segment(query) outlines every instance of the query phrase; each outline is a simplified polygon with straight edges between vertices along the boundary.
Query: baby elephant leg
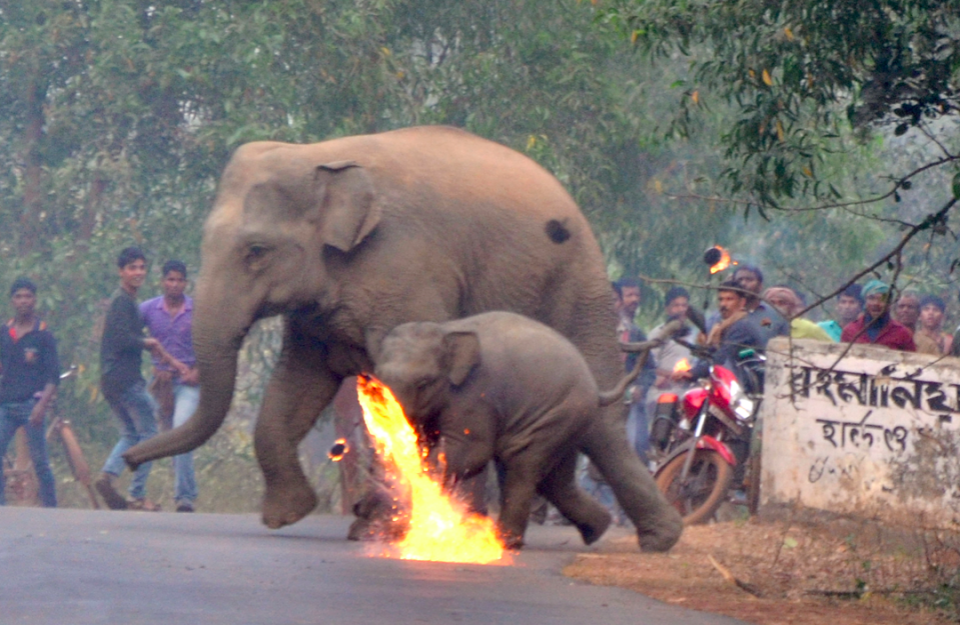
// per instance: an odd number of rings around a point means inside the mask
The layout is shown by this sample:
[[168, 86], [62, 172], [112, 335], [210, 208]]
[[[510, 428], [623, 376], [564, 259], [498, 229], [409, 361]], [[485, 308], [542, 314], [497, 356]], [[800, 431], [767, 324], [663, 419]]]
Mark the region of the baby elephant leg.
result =
[[576, 450], [571, 450], [565, 454], [557, 465], [541, 482], [537, 490], [557, 508], [560, 513], [574, 524], [580, 532], [585, 544], [591, 544], [600, 538], [608, 528], [611, 522], [611, 514], [577, 485], [575, 477], [577, 454]]

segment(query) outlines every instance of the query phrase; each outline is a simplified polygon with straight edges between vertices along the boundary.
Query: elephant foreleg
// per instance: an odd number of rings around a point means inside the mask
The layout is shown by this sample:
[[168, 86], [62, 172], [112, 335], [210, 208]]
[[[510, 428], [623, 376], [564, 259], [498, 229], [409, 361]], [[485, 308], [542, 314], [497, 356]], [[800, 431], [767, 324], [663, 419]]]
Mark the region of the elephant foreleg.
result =
[[512, 549], [522, 547], [532, 502], [536, 493], [537, 476], [530, 470], [507, 463], [504, 467], [501, 489], [501, 509], [497, 524], [498, 530], [505, 547]]
[[611, 515], [605, 508], [594, 500], [576, 484], [575, 476], [577, 456], [576, 450], [571, 450], [565, 454], [557, 465], [540, 483], [538, 491], [568, 519], [578, 528], [585, 543], [589, 545], [599, 539], [608, 528], [611, 522]]
[[265, 490], [262, 514], [264, 524], [273, 529], [297, 522], [316, 507], [318, 500], [303, 471], [298, 458], [298, 446], [337, 391], [341, 380], [326, 367], [324, 350], [303, 340], [290, 340], [289, 332], [285, 337], [283, 352], [266, 391], [254, 435], [255, 451], [265, 479]]

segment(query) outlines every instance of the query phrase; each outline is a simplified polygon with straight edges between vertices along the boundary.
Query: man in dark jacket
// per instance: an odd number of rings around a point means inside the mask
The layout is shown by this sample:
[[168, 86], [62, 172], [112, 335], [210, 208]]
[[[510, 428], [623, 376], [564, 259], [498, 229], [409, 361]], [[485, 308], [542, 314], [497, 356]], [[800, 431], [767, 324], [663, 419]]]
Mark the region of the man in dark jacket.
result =
[[[31, 459], [38, 479], [40, 501], [44, 507], [56, 507], [55, 481], [50, 466], [45, 439], [44, 418], [59, 382], [59, 366], [56, 340], [35, 312], [36, 300], [36, 286], [30, 279], [20, 278], [13, 283], [10, 293], [16, 316], [0, 328], [0, 362], [3, 366], [0, 381], [0, 456], [4, 455], [18, 428], [24, 427]], [[0, 470], [0, 505], [4, 505], [5, 480]]]
[[[707, 340], [707, 345], [716, 348], [712, 359], [715, 363], [724, 366], [739, 375], [738, 356], [741, 350], [751, 348], [762, 351], [767, 341], [764, 334], [745, 309], [747, 300], [739, 283], [734, 281], [727, 281], [718, 286], [718, 302], [720, 321], [713, 326]], [[701, 378], [709, 375], [710, 361], [700, 360], [691, 370], [674, 372], [672, 378], [677, 381]]]
[[157, 506], [145, 498], [146, 484], [152, 463], [143, 463], [136, 471], [129, 487], [130, 502], [118, 493], [115, 486], [115, 480], [126, 466], [121, 454], [135, 445], [157, 434], [157, 405], [147, 391], [145, 381], [141, 373], [142, 350], [161, 351], [159, 343], [155, 338], [146, 338], [143, 333], [144, 324], [139, 312], [136, 296], [145, 279], [147, 273], [144, 253], [137, 247], [128, 247], [121, 251], [117, 260], [120, 282], [119, 288], [113, 294], [105, 320], [101, 348], [101, 391], [119, 422], [122, 436], [110, 454], [94, 486], [110, 509], [126, 509], [159, 510]]
[[762, 343], [759, 347], [764, 348], [768, 340], [776, 336], [790, 336], [790, 325], [780, 313], [771, 305], [763, 301], [760, 296], [763, 290], [763, 274], [758, 267], [746, 264], [740, 264], [734, 273], [733, 279], [744, 292], [745, 298], [744, 310], [761, 334]]
[[872, 280], [863, 287], [862, 293], [865, 303], [863, 314], [844, 328], [841, 337], [841, 342], [851, 342], [886, 346], [892, 349], [914, 352], [916, 348], [911, 331], [890, 317], [889, 304], [890, 286], [878, 280]]

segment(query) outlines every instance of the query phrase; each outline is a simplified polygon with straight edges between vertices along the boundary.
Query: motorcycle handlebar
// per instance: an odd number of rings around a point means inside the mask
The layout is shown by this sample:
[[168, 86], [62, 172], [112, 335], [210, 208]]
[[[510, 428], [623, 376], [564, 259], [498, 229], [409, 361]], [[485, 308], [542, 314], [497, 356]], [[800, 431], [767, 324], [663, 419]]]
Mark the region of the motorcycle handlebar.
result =
[[692, 343], [683, 339], [678, 338], [674, 338], [674, 342], [675, 342], [691, 351], [691, 353], [699, 358], [708, 359], [712, 359], [714, 351], [713, 349], [702, 345]]

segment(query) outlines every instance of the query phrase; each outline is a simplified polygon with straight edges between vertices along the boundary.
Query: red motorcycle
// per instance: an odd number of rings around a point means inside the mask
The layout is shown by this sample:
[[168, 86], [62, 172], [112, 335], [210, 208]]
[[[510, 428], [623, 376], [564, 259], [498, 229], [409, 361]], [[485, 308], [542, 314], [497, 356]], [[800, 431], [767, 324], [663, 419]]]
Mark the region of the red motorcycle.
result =
[[[659, 398], [651, 430], [651, 448], [661, 458], [654, 473], [657, 484], [668, 500], [681, 514], [686, 525], [703, 523], [709, 520], [723, 502], [731, 498], [736, 503], [746, 504], [754, 514], [759, 496], [759, 453], [751, 454], [752, 436], [761, 400], [764, 357], [751, 350], [741, 352], [737, 365], [741, 375], [741, 380], [730, 370], [718, 364], [711, 364], [708, 377], [679, 397], [675, 394], [664, 394]], [[701, 347], [679, 341], [700, 357], [709, 358], [710, 354]]]

